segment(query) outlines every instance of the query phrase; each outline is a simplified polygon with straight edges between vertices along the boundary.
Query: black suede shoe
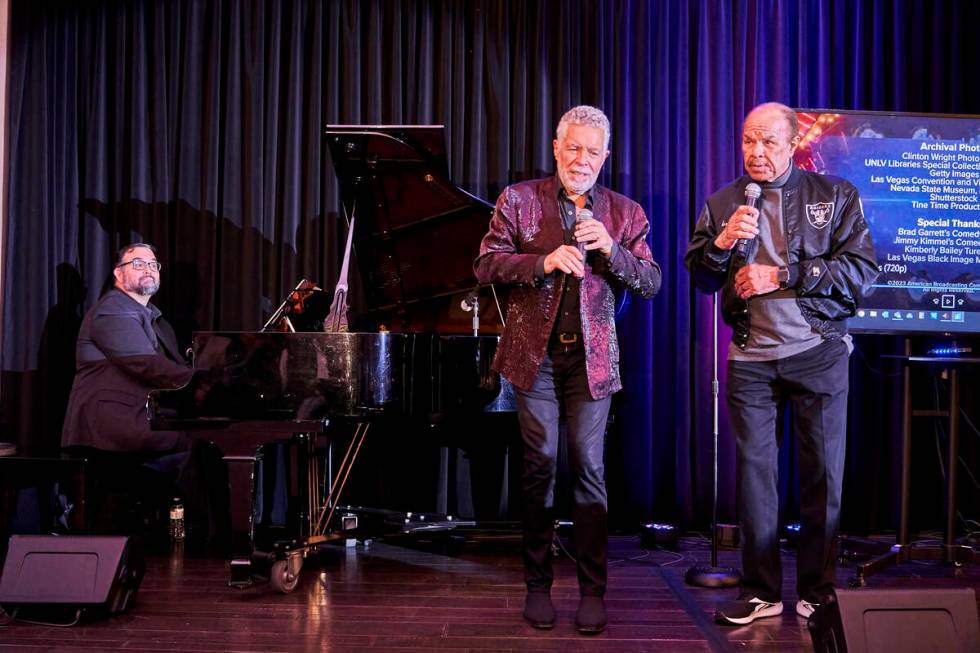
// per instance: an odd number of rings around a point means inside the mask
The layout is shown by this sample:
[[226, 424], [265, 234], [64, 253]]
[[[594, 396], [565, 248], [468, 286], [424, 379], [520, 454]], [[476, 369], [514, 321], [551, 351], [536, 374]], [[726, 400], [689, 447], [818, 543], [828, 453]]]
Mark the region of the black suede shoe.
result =
[[555, 627], [555, 607], [551, 602], [551, 594], [547, 592], [528, 592], [527, 597], [524, 601], [524, 619], [535, 628], [543, 630], [547, 630]]
[[599, 596], [590, 596], [586, 595], [581, 597], [575, 620], [576, 629], [583, 634], [598, 634], [605, 630], [607, 623], [607, 616], [603, 598]]

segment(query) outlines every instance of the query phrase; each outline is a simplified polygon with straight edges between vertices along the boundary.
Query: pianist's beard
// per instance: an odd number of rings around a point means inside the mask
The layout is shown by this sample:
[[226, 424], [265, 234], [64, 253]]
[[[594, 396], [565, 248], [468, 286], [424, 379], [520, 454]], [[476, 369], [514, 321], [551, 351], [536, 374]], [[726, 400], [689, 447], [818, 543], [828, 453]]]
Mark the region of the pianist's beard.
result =
[[151, 275], [144, 275], [135, 283], [130, 283], [127, 279], [124, 285], [124, 290], [134, 293], [141, 296], [153, 296], [159, 289], [159, 281]]

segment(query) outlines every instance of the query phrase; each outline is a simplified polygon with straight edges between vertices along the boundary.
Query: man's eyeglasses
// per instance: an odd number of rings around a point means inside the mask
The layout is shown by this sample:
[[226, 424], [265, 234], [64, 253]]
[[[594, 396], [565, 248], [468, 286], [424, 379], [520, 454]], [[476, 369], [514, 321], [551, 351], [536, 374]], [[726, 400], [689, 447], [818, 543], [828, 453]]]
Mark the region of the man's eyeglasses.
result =
[[139, 258], [136, 258], [119, 264], [115, 267], [124, 267], [127, 265], [131, 265], [136, 270], [141, 270], [148, 268], [153, 271], [159, 272], [162, 268], [162, 264], [158, 261], [154, 260], [150, 261], [145, 261]]

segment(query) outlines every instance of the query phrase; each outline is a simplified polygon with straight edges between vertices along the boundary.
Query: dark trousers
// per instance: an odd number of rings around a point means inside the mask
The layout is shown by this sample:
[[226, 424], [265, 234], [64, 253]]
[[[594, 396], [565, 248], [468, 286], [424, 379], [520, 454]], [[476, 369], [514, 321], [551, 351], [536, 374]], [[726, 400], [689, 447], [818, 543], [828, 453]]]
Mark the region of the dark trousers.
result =
[[554, 525], [554, 501], [560, 418], [566, 419], [573, 502], [574, 538], [580, 591], [584, 595], [602, 596], [605, 592], [607, 572], [607, 508], [604, 478], [604, 434], [610, 403], [609, 397], [594, 401], [588, 386], [584, 348], [579, 344], [569, 347], [558, 345], [545, 357], [533, 386], [527, 391], [516, 390], [517, 404], [525, 451], [524, 458], [523, 491], [525, 506], [524, 542], [525, 579], [529, 591], [548, 591], [553, 581], [551, 554]]
[[780, 404], [787, 401], [791, 409], [794, 434], [798, 442], [801, 516], [801, 528], [798, 549], [798, 570], [797, 591], [800, 598], [813, 602], [824, 602], [835, 582], [836, 544], [844, 463], [848, 382], [848, 348], [842, 341], [832, 340], [796, 355], [779, 360], [760, 362], [728, 361], [727, 397], [737, 448], [737, 497], [742, 543], [743, 573], [743, 592], [771, 602], [781, 600], [782, 578], [779, 549], [778, 456], [779, 437], [778, 418]]

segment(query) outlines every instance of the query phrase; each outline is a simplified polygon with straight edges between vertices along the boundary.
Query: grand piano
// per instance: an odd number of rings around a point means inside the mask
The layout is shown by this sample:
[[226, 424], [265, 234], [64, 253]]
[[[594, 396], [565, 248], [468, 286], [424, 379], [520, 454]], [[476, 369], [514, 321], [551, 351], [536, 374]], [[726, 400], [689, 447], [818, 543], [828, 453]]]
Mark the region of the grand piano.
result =
[[[258, 434], [267, 444], [225, 457], [251, 465], [246, 491], [233, 489], [232, 497], [249, 496], [247, 543], [232, 552], [231, 584], [247, 585], [255, 575], [268, 576], [274, 589], [285, 593], [294, 590], [305, 555], [326, 541], [348, 536], [352, 522], [341, 508], [342, 495], [372, 424], [379, 428], [410, 425], [434, 428], [465, 416], [469, 418], [514, 412], [512, 390], [490, 367], [503, 321], [496, 287], [479, 288], [471, 267], [494, 207], [459, 188], [449, 181], [442, 126], [328, 126], [324, 135], [340, 185], [347, 235], [344, 265], [336, 288], [330, 293], [303, 279], [261, 329], [253, 332], [196, 332], [192, 338], [194, 377], [183, 389], [152, 391], [147, 405], [152, 428], [205, 431], [227, 451], [239, 433]], [[298, 489], [287, 518], [270, 525], [270, 514], [275, 512], [272, 470], [285, 467], [296, 471], [288, 484]], [[354, 261], [364, 294], [364, 310], [348, 317], [348, 268]], [[346, 445], [334, 451], [335, 440]]]

